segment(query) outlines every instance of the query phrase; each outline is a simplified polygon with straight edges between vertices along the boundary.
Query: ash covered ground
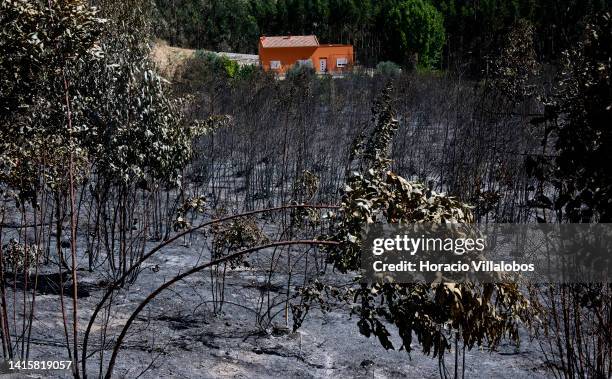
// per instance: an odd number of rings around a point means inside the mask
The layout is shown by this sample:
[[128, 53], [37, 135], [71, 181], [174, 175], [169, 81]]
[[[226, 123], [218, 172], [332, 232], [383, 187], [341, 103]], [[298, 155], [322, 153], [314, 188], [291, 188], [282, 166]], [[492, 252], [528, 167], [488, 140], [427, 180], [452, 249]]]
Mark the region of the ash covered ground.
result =
[[[385, 351], [375, 338], [367, 338], [359, 334], [356, 319], [350, 317], [349, 304], [335, 304], [330, 312], [312, 309], [299, 331], [293, 333], [291, 313], [286, 327], [284, 301], [287, 289], [286, 252], [267, 250], [250, 255], [245, 260], [249, 265], [227, 270], [225, 282], [225, 302], [221, 311], [214, 311], [210, 271], [206, 270], [188, 277], [163, 292], [140, 313], [130, 330], [119, 354], [113, 378], [255, 378], [289, 377], [344, 378], [439, 378], [439, 359], [423, 355], [416, 343], [410, 355], [403, 351]], [[91, 355], [88, 360], [88, 377], [98, 377], [101, 351], [105, 370], [115, 338], [136, 306], [151, 292], [170, 278], [210, 258], [203, 235], [194, 235], [188, 246], [182, 240], [162, 250], [143, 265], [137, 280], [116, 293], [110, 313], [101, 312], [94, 327], [88, 349]], [[548, 378], [537, 341], [532, 341], [524, 330], [520, 346], [505, 341], [493, 353], [483, 348], [465, 352], [465, 377], [528, 378]], [[57, 275], [57, 265], [43, 266], [37, 296], [31, 343], [30, 360], [67, 360], [59, 297], [52, 282]], [[79, 326], [81, 337], [94, 307], [101, 297], [110, 279], [102, 272], [79, 270]], [[31, 372], [16, 377], [71, 377], [69, 372]], [[293, 251], [291, 265], [304, 268], [306, 254]], [[324, 279], [341, 283], [351, 279], [330, 271]], [[454, 350], [445, 356], [445, 367], [452, 373], [454, 369]], [[293, 274], [290, 291], [303, 282], [303, 275]], [[277, 260], [275, 274], [268, 276], [272, 257]], [[396, 336], [393, 341], [397, 349], [402, 344]], [[309, 254], [311, 267], [318, 257]], [[106, 340], [100, 339], [103, 328], [107, 331]], [[271, 317], [262, 316], [269, 307]], [[16, 299], [23, 297], [18, 288]]]

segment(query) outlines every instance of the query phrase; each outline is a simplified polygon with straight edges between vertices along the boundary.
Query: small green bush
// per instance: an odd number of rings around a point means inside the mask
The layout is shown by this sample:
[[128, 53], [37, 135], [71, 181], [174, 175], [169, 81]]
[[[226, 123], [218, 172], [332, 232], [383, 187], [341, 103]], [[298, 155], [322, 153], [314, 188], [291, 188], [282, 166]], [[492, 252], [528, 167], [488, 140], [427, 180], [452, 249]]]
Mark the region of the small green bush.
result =
[[211, 68], [214, 72], [222, 72], [230, 78], [234, 78], [239, 73], [240, 67], [238, 63], [230, 59], [225, 56], [216, 54], [208, 51], [198, 50], [195, 54], [195, 58]]
[[397, 77], [401, 74], [401, 70], [400, 66], [395, 63], [391, 61], [385, 61], [378, 63], [376, 67], [376, 74], [381, 75], [387, 77]]
[[297, 63], [287, 70], [286, 79], [292, 80], [297, 78], [304, 77], [310, 77], [315, 75], [315, 71], [312, 64]]
[[243, 80], [248, 80], [253, 78], [261, 72], [261, 68], [257, 66], [248, 64], [250, 65], [247, 65], [239, 66], [236, 77]]

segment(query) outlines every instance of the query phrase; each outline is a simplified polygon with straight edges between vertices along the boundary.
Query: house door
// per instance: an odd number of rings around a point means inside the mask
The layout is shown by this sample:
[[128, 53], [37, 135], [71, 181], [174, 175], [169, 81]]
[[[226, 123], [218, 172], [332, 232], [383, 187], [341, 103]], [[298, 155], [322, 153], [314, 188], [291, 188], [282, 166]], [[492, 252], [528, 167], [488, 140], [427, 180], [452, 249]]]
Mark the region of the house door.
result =
[[325, 72], [327, 71], [327, 60], [326, 58], [322, 58], [319, 60], [320, 66], [320, 72], [324, 73]]

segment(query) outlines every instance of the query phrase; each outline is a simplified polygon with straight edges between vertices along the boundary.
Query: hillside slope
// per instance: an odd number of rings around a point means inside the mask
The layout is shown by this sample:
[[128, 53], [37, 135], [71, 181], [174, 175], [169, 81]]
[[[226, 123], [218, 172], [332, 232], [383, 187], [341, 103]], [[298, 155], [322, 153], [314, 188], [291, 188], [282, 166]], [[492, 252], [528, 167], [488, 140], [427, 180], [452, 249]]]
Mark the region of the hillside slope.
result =
[[[151, 54], [153, 60], [159, 68], [160, 72], [167, 78], [172, 78], [177, 69], [181, 67], [187, 59], [191, 57], [195, 54], [196, 50], [170, 46], [164, 40], [157, 40], [153, 46]], [[235, 61], [240, 65], [259, 65], [259, 55], [233, 53], [229, 52], [212, 52], [216, 54], [225, 56], [231, 60]]]

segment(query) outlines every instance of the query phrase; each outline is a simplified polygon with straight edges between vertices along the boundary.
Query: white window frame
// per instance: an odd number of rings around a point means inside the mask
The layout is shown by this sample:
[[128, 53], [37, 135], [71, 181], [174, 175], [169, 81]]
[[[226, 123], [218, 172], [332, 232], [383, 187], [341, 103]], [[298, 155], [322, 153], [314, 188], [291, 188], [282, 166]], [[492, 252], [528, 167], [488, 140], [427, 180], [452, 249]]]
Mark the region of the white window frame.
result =
[[277, 60], [274, 60], [270, 61], [270, 69], [281, 69], [281, 61]]
[[341, 68], [347, 67], [348, 63], [348, 59], [346, 57], [336, 58], [336, 67]]

